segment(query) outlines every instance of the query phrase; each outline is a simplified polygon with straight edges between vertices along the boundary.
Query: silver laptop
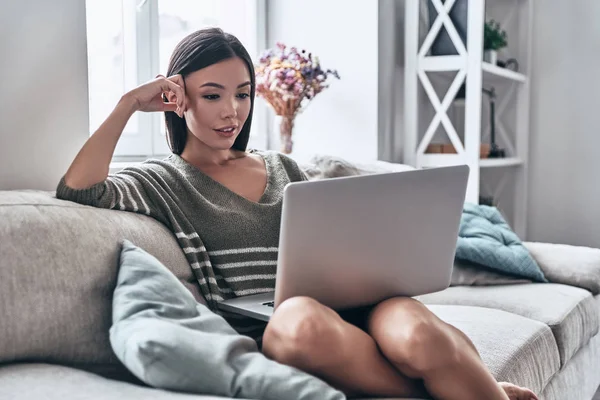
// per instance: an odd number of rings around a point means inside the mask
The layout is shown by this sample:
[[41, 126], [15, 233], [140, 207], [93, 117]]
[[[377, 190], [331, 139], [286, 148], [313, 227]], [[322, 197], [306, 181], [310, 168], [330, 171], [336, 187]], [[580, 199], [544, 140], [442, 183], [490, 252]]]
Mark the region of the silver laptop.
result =
[[220, 309], [268, 321], [274, 310], [286, 299], [297, 296], [308, 296], [335, 310], [375, 304], [391, 297], [420, 295], [445, 289], [449, 286], [469, 173], [469, 166], [457, 166], [289, 183], [285, 188], [281, 223], [275, 292], [234, 298], [219, 303]]

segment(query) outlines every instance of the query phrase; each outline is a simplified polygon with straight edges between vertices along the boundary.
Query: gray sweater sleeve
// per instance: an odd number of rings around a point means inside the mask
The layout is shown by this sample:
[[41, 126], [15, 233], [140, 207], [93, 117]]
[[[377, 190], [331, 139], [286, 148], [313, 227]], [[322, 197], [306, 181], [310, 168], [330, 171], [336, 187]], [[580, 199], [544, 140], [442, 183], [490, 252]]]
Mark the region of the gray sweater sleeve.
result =
[[66, 185], [64, 176], [59, 182], [56, 191], [57, 198], [95, 207], [140, 213], [162, 220], [162, 213], [153, 198], [157, 196], [156, 183], [149, 174], [138, 168], [127, 168], [117, 173], [109, 175], [104, 181], [84, 189], [75, 189]]

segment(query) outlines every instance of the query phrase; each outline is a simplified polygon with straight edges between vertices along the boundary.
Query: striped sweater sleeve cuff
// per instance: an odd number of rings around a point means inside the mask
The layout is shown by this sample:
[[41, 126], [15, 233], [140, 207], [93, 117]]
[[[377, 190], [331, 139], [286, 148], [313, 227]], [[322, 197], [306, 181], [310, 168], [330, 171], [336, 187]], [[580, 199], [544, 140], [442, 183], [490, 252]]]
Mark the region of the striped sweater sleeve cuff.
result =
[[60, 199], [67, 200], [87, 205], [97, 206], [97, 202], [102, 196], [106, 190], [105, 181], [100, 182], [88, 188], [82, 189], [75, 189], [66, 185], [64, 175], [59, 182], [56, 191], [56, 197]]

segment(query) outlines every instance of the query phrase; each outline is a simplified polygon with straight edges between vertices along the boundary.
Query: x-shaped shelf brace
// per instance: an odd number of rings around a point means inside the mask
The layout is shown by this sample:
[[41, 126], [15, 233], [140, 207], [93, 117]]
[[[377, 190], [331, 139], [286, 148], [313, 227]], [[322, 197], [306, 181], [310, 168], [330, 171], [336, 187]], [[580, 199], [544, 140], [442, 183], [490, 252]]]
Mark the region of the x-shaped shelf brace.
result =
[[[433, 138], [436, 130], [441, 122], [448, 136], [458, 155], [464, 155], [465, 149], [454, 127], [447, 114], [448, 109], [466, 78], [466, 60], [459, 69], [446, 94], [441, 102], [423, 68], [418, 68], [418, 75], [424, 89], [427, 94], [436, 113], [429, 125], [417, 149], [417, 156], [425, 154], [426, 149]], [[456, 0], [449, 0], [443, 5], [440, 0], [431, 0], [437, 11], [437, 16], [428, 33], [419, 51], [418, 58], [418, 62], [421, 66], [425, 65], [425, 61], [426, 55], [432, 45], [435, 38], [444, 26], [459, 55], [457, 56], [465, 60], [467, 56], [466, 49], [449, 16], [449, 13]]]

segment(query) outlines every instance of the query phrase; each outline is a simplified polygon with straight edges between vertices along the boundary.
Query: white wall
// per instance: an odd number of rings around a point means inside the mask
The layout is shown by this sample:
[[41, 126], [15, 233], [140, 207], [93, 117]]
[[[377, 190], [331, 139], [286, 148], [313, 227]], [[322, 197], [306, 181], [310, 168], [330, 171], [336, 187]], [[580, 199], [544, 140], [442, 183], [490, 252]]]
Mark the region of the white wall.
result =
[[86, 36], [84, 0], [49, 1], [45, 0], [0, 0], [0, 77], [3, 94], [0, 98], [0, 190], [13, 189], [30, 189], [53, 190], [88, 135], [88, 114]]
[[330, 87], [318, 95], [306, 111], [297, 117], [293, 135], [294, 144], [293, 155], [301, 160], [303, 154], [323, 153], [355, 159], [376, 159], [378, 155], [378, 88], [379, 84], [378, 5], [378, 1], [342, 0], [269, 0], [267, 4], [268, 19], [267, 44], [270, 48], [280, 41], [288, 45], [306, 49], [319, 57], [323, 68], [337, 69], [341, 76], [341, 80], [333, 80]]
[[[83, 0], [63, 0], [59, 2], [40, 0], [0, 0], [0, 54], [4, 55], [0, 70], [5, 91], [0, 103], [0, 189], [31, 189], [52, 190], [88, 136], [88, 109], [85, 10]], [[382, 153], [384, 159], [391, 159], [388, 142], [382, 143], [378, 138], [393, 129], [393, 119], [378, 113], [378, 101], [391, 113], [395, 106], [386, 99], [393, 95], [393, 76], [390, 72], [396, 50], [390, 45], [396, 31], [390, 27], [390, 10], [395, 7], [394, 0], [382, 0], [378, 2], [331, 0], [325, 2], [314, 0], [289, 0], [284, 2], [269, 0], [268, 46], [279, 40], [308, 49], [320, 57], [324, 68], [337, 68], [343, 79], [333, 81], [331, 87], [319, 95], [303, 114], [296, 120], [294, 154], [301, 158], [301, 154], [325, 153], [356, 159], [375, 159]], [[390, 63], [381, 64], [380, 59], [392, 58]], [[389, 20], [380, 24], [380, 18]]]
[[530, 200], [528, 210], [528, 232], [530, 240], [566, 243], [600, 247], [600, 25], [598, 21], [600, 14], [600, 2], [591, 0], [570, 2], [555, 0], [536, 4], [534, 15], [532, 90], [531, 100], [532, 136], [530, 147]]
[[[534, 42], [531, 107], [532, 128], [528, 231], [530, 240], [600, 246], [600, 80], [598, 74], [600, 63], [600, 26], [595, 19], [600, 13], [600, 2], [574, 2], [553, 1], [536, 6], [534, 17]], [[0, 77], [4, 91], [0, 103], [0, 189], [33, 189], [52, 190], [88, 136], [87, 75], [84, 1], [0, 0]], [[320, 56], [324, 66], [338, 69], [343, 79], [321, 94], [297, 121], [294, 152], [319, 152], [355, 158], [377, 158], [378, 154], [398, 161], [401, 148], [402, 97], [396, 96], [396, 123], [385, 122], [378, 113], [378, 102], [385, 101], [384, 89], [402, 88], [402, 26], [392, 30], [377, 23], [389, 23], [389, 7], [395, 7], [397, 21], [403, 18], [403, 0], [391, 5], [392, 0], [374, 1], [269, 0], [268, 45], [280, 40], [309, 49]], [[390, 72], [381, 60], [389, 56], [397, 57], [396, 82], [388, 82]], [[396, 132], [395, 138], [382, 141], [377, 137], [391, 128]], [[390, 36], [395, 34], [400, 43], [386, 55]], [[388, 37], [379, 42], [377, 37], [383, 33]]]
[[378, 39], [379, 44], [378, 63], [379, 74], [378, 85], [378, 159], [393, 162], [402, 162], [402, 136], [398, 134], [397, 116], [398, 110], [402, 109], [402, 95], [403, 79], [397, 79], [398, 69], [397, 65], [399, 56], [403, 60], [403, 34], [404, 24], [398, 24], [400, 15], [403, 17], [403, 3], [397, 0], [379, 0], [379, 17], [378, 26], [379, 30]]

